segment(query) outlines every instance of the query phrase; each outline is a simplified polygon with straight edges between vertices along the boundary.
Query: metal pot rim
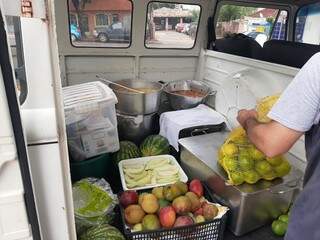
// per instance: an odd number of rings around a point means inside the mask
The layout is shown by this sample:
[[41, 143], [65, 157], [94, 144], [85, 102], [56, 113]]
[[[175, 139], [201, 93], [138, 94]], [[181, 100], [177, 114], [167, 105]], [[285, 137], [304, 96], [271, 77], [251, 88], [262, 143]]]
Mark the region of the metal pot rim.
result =
[[[173, 95], [182, 97], [191, 98], [195, 99], [195, 98], [199, 99], [203, 99], [210, 95], [214, 94], [217, 92], [215, 91], [211, 91], [210, 87], [203, 81], [191, 80], [175, 80], [177, 81], [172, 81], [167, 83], [164, 85], [163, 90], [165, 93]], [[183, 96], [170, 91], [167, 89], [169, 85], [171, 85], [179, 82], [190, 82], [201, 83], [198, 85], [201, 85], [207, 88], [208, 89], [206, 93], [203, 97], [195, 97]]]
[[124, 80], [118, 80], [113, 82], [117, 83], [131, 81], [145, 83], [151, 83], [158, 84], [160, 88], [159, 89], [155, 89], [155, 91], [148, 93], [143, 93], [127, 92], [124, 91], [122, 92], [117, 89], [114, 89], [114, 88], [110, 86], [111, 89], [116, 92], [119, 93], [126, 95], [146, 95], [157, 94], [162, 91], [163, 91], [164, 85], [158, 82], [151, 82], [143, 80], [136, 80], [126, 79], [122, 79]]

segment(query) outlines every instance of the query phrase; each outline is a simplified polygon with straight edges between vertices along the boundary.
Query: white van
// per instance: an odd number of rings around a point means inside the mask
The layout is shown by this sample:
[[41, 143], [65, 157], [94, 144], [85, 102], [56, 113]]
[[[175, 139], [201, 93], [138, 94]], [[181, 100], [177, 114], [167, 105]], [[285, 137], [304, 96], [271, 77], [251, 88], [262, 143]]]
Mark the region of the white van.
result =
[[[237, 126], [235, 118], [238, 109], [254, 107], [257, 99], [280, 92], [286, 87], [304, 64], [314, 54], [320, 51], [320, 2], [309, 0], [290, 1], [286, 0], [248, 0], [244, 1], [232, 0], [115, 0], [111, 1], [101, 0], [82, 1], [66, 0], [0, 0], [0, 123], [0, 240], [27, 239], [62, 240], [76, 239], [71, 179], [62, 93], [62, 87], [95, 81], [98, 73], [113, 81], [124, 79], [138, 79], [168, 82], [176, 80], [194, 79], [204, 81], [217, 93], [217, 98], [209, 100], [207, 104], [215, 109], [227, 118], [231, 127]], [[290, 152], [299, 160], [296, 167], [304, 171], [305, 165], [304, 139], [302, 137]], [[188, 24], [188, 30], [179, 32], [174, 29], [178, 25]]]

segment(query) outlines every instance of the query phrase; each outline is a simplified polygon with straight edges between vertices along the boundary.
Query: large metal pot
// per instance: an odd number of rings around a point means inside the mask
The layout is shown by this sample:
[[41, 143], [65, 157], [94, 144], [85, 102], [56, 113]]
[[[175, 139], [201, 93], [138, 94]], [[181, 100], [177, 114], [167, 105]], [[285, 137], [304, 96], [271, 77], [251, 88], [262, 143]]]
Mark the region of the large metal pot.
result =
[[[201, 103], [204, 103], [206, 99], [209, 95], [215, 95], [216, 91], [211, 91], [209, 86], [207, 86], [204, 82], [200, 81], [188, 80], [184, 80], [180, 81], [174, 81], [167, 83], [164, 87], [164, 91], [166, 94], [168, 98], [169, 102], [171, 106], [174, 110], [186, 109], [195, 107]], [[194, 97], [186, 96], [174, 93], [183, 90], [195, 90], [201, 93], [203, 93], [203, 97]]]
[[132, 92], [112, 84], [110, 84], [110, 88], [112, 88], [116, 95], [118, 99], [118, 103], [116, 106], [117, 111], [124, 114], [133, 115], [139, 115], [155, 113], [159, 110], [160, 100], [160, 96], [162, 91], [163, 85], [157, 82], [151, 82], [139, 80], [123, 80], [119, 81], [116, 81], [116, 83], [132, 88], [137, 89], [142, 89], [140, 88], [149, 89], [153, 89], [154, 91], [147, 93], [142, 93], [144, 94]]
[[150, 114], [146, 115], [135, 115], [137, 116], [127, 115], [117, 113], [118, 127], [119, 136], [120, 140], [128, 140], [134, 142], [134, 143], [139, 144], [148, 136], [157, 133], [159, 129], [159, 117], [157, 113]]

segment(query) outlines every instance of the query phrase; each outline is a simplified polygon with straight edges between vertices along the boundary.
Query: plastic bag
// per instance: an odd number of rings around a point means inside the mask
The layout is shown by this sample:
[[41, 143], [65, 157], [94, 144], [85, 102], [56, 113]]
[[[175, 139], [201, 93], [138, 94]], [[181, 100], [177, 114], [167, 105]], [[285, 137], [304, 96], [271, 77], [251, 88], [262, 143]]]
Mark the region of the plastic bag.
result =
[[111, 188], [109, 184], [103, 179], [90, 178], [86, 178], [79, 181], [74, 184], [72, 189], [73, 193], [74, 205], [75, 219], [76, 221], [77, 233], [80, 234], [89, 227], [94, 226], [98, 226], [102, 224], [109, 223], [113, 219], [114, 215], [114, 209], [118, 202], [117, 196], [113, 193]]
[[[270, 180], [287, 175], [291, 169], [289, 162], [282, 156], [278, 156], [273, 158], [268, 158], [251, 143], [247, 137], [245, 130], [241, 127], [237, 127], [231, 132], [219, 150], [218, 157], [218, 162], [228, 174], [228, 182], [233, 185], [239, 185], [245, 182], [250, 184], [254, 184], [261, 179]], [[262, 99], [258, 102], [256, 109], [258, 113], [258, 121], [264, 123], [271, 121], [267, 116], [268, 113], [279, 98], [279, 94], [269, 96]]]

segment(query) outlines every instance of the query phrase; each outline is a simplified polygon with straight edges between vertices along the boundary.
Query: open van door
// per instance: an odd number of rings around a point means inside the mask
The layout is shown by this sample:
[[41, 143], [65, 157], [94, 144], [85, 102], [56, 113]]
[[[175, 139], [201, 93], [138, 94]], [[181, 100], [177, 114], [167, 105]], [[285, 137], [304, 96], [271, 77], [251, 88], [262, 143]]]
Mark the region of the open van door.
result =
[[0, 143], [0, 240], [31, 239], [41, 239], [38, 219], [29, 165], [25, 139], [21, 122], [20, 109], [18, 99], [16, 94], [15, 79], [13, 72], [12, 63], [5, 26], [2, 9], [0, 7], [0, 101], [0, 114], [1, 118]]

